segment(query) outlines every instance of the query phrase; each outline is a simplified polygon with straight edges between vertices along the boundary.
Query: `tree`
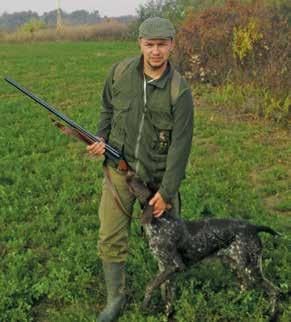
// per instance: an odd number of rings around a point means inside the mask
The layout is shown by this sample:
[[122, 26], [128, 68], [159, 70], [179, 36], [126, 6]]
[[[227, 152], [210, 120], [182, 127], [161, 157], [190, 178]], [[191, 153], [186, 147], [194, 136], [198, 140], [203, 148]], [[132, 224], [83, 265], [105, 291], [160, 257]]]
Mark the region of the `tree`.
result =
[[1, 29], [10, 30], [14, 30], [33, 19], [39, 19], [39, 15], [35, 12], [29, 11], [24, 11], [22, 12], [18, 12], [10, 14], [5, 12], [0, 17], [0, 27]]
[[144, 5], [140, 5], [138, 9], [137, 8], [138, 23], [140, 23], [146, 19], [153, 16], [158, 16], [170, 19], [176, 25], [180, 23], [186, 16], [189, 9], [194, 10], [202, 10], [214, 6], [221, 6], [225, 4], [226, 0], [150, 0]]
[[[45, 12], [41, 17], [41, 19], [44, 21], [47, 26], [51, 27], [55, 27], [57, 22], [57, 10], [51, 10], [53, 11]], [[66, 22], [68, 14], [62, 10], [60, 10], [61, 15], [62, 19], [62, 22]]]
[[138, 22], [142, 23], [141, 22], [150, 17], [157, 16], [161, 17], [164, 15], [163, 11], [165, 4], [165, 0], [150, 0], [144, 5], [140, 5], [138, 9], [137, 8]]
[[33, 38], [33, 36], [34, 32], [45, 28], [45, 23], [43, 21], [35, 19], [31, 19], [30, 21], [21, 26], [20, 30], [24, 32], [29, 32]]
[[91, 13], [85, 10], [77, 10], [73, 12], [68, 16], [68, 20], [70, 24], [77, 25], [90, 24], [94, 24], [99, 22], [101, 18], [99, 12], [96, 10]]

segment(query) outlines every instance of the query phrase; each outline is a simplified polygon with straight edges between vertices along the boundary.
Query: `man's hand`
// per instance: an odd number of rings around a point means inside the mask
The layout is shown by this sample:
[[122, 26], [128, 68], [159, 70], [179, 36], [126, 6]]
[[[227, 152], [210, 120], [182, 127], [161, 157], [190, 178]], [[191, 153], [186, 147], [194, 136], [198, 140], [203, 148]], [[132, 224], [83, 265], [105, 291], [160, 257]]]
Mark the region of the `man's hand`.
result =
[[153, 214], [155, 217], [159, 217], [163, 214], [166, 209], [170, 209], [171, 207], [172, 206], [168, 204], [167, 205], [159, 192], [157, 192], [154, 196], [149, 202], [150, 207], [151, 206], [154, 206]]
[[105, 152], [105, 143], [103, 142], [96, 143], [98, 142], [95, 143], [91, 145], [87, 146], [87, 150], [90, 155], [95, 156], [93, 155], [98, 156], [102, 156]]

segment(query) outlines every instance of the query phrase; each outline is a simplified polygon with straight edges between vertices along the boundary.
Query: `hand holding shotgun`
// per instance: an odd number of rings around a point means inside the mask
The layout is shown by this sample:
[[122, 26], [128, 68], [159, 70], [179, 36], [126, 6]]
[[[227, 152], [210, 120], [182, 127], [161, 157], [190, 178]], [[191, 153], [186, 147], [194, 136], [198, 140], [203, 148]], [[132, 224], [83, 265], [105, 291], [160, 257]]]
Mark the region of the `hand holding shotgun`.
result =
[[[90, 155], [100, 156], [104, 155], [105, 151], [105, 145], [104, 141], [100, 141], [102, 142], [97, 143], [97, 142], [92, 144], [92, 145], [87, 146], [87, 150]], [[100, 139], [102, 140], [102, 138]]]

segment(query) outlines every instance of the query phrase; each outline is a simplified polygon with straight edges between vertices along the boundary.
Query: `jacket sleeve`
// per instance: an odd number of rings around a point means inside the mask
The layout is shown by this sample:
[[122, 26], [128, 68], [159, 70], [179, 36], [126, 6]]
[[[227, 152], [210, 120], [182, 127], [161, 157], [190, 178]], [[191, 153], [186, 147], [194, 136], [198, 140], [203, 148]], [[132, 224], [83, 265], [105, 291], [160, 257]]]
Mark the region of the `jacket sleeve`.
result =
[[96, 135], [105, 139], [105, 143], [106, 142], [108, 141], [111, 129], [111, 124], [113, 113], [113, 107], [111, 103], [112, 97], [112, 91], [113, 79], [114, 71], [116, 66], [117, 65], [113, 66], [108, 75], [104, 85], [102, 96], [102, 106], [101, 108], [99, 121], [98, 128]]
[[181, 182], [185, 177], [185, 170], [189, 157], [192, 144], [193, 128], [193, 115], [194, 105], [190, 89], [187, 89], [178, 99], [173, 109], [174, 115], [174, 125], [172, 133], [172, 140], [168, 151], [166, 168], [159, 191], [166, 203], [169, 203], [178, 191]]

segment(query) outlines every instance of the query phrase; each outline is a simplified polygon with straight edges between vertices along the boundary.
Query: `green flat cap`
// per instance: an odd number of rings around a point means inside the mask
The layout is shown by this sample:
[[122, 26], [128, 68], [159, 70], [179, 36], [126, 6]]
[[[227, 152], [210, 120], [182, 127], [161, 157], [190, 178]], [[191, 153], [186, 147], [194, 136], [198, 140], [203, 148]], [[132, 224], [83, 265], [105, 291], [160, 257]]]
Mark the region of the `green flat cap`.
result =
[[139, 38], [154, 39], [166, 39], [173, 38], [175, 34], [175, 29], [173, 25], [168, 19], [157, 17], [151, 17], [142, 22], [139, 28]]

